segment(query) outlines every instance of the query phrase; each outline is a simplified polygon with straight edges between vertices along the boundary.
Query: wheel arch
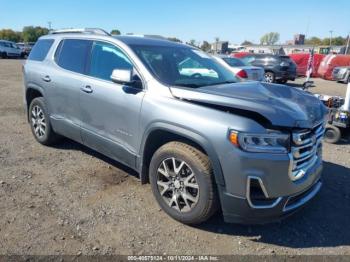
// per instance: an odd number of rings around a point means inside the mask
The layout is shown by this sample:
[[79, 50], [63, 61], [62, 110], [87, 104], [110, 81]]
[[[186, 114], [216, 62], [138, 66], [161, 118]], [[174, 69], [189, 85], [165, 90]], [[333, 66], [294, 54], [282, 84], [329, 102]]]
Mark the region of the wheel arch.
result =
[[30, 105], [33, 100], [34, 99], [38, 97], [44, 97], [44, 94], [42, 90], [40, 90], [40, 88], [33, 87], [29, 87], [26, 89], [25, 96], [26, 108], [25, 106], [27, 119], [29, 122], [29, 113], [28, 115], [29, 107]]
[[151, 159], [156, 150], [161, 146], [169, 142], [174, 141], [178, 141], [186, 143], [192, 146], [206, 154], [209, 158], [212, 165], [216, 183], [224, 186], [224, 178], [218, 156], [210, 143], [206, 138], [199, 134], [195, 132], [182, 127], [166, 123], [159, 123], [154, 125], [146, 131], [144, 135], [142, 140], [140, 154], [138, 160], [137, 166], [139, 171], [140, 177], [142, 183], [147, 183], [149, 180], [149, 176], [148, 172]]
[[264, 72], [267, 73], [269, 72], [275, 74], [275, 71], [271, 68], [268, 68], [264, 69]]

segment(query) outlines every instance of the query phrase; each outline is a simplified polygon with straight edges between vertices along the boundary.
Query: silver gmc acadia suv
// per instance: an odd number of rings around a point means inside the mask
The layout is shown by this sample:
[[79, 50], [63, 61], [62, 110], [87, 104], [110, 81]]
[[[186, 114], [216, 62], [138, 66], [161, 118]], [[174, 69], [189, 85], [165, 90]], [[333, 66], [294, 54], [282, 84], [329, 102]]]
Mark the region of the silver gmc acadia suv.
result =
[[237, 82], [231, 71], [203, 52], [193, 47], [165, 40], [134, 36], [121, 36], [113, 37], [99, 29], [58, 30], [40, 38], [35, 45], [23, 67], [27, 116], [34, 136], [39, 143], [46, 145], [57, 143], [60, 137], [66, 137], [83, 144], [137, 171], [142, 183], [150, 182], [155, 198], [163, 210], [173, 218], [187, 224], [195, 224], [205, 221], [220, 208], [226, 222], [251, 223], [264, 223], [278, 220], [293, 213], [314, 197], [321, 188], [322, 154], [322, 141], [326, 110], [319, 100], [306, 92], [282, 85], [254, 82]]

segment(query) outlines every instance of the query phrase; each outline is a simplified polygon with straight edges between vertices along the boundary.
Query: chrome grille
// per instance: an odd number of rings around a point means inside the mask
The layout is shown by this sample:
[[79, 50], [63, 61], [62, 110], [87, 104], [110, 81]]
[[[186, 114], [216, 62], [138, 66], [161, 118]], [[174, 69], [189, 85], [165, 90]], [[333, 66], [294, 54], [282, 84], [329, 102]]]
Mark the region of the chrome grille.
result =
[[295, 181], [302, 178], [305, 175], [309, 168], [313, 167], [319, 159], [322, 159], [322, 140], [325, 129], [323, 123], [319, 123], [321, 124], [316, 125], [313, 129], [294, 132], [292, 136], [292, 144], [290, 158], [291, 159], [289, 175], [292, 181]]

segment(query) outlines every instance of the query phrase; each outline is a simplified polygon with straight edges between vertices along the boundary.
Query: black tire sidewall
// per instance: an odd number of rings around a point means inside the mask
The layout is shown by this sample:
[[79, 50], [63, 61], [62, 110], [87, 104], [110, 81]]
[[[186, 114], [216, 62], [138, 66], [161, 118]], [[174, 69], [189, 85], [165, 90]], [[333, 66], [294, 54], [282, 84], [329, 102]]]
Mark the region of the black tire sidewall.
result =
[[[201, 217], [207, 208], [208, 202], [211, 200], [209, 199], [210, 193], [210, 179], [208, 179], [210, 175], [205, 173], [198, 161], [186, 154], [174, 148], [173, 152], [168, 152], [160, 150], [159, 152], [157, 151], [152, 158], [150, 166], [150, 181], [153, 193], [158, 203], [163, 210], [169, 215], [175, 219], [183, 223], [190, 224], [196, 224], [201, 222]], [[193, 209], [188, 212], [182, 213], [167, 205], [160, 194], [157, 183], [157, 169], [164, 159], [171, 158], [171, 156], [186, 162], [195, 174], [196, 180], [199, 186], [199, 199], [196, 205]]]
[[[265, 72], [264, 79], [265, 77], [265, 82], [270, 83], [274, 83], [275, 81], [275, 74], [274, 73], [269, 71], [270, 72]], [[272, 81], [271, 82], [267, 82], [266, 79], [266, 75], [271, 75], [272, 79]]]
[[[53, 133], [50, 123], [49, 116], [47, 110], [46, 104], [45, 103], [44, 98], [40, 97], [33, 99], [29, 107], [29, 109], [28, 113], [31, 130], [35, 138], [38, 142], [42, 144], [47, 145], [50, 143], [51, 135], [52, 137]], [[31, 113], [34, 106], [36, 106], [40, 107], [44, 114], [46, 125], [45, 135], [44, 136], [40, 138], [36, 136], [32, 122]]]
[[[341, 132], [339, 128], [333, 126], [329, 126], [327, 127], [326, 127], [324, 139], [327, 143], [331, 143], [333, 144], [338, 143], [341, 137]], [[327, 135], [331, 132], [333, 136], [332, 138], [328, 138]]]

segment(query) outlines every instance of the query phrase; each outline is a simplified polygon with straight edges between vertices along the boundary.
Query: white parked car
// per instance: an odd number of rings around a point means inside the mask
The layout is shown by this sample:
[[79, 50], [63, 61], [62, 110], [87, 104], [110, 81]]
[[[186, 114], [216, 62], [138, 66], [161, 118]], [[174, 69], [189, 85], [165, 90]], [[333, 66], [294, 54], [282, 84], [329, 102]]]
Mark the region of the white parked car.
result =
[[22, 55], [22, 50], [13, 42], [5, 40], [0, 40], [0, 57], [4, 58], [11, 57], [21, 57]]
[[236, 77], [243, 81], [263, 81], [264, 79], [264, 69], [260, 67], [251, 66], [247, 65], [241, 60], [240, 59], [231, 57], [227, 55], [215, 55], [214, 58], [219, 62], [227, 67], [234, 73]]
[[218, 73], [217, 75], [216, 71], [205, 68], [205, 67], [192, 59], [188, 58], [183, 61], [179, 63], [179, 72], [182, 76], [183, 75], [191, 77], [207, 77], [218, 78]]

